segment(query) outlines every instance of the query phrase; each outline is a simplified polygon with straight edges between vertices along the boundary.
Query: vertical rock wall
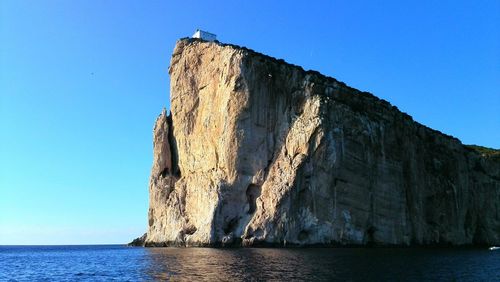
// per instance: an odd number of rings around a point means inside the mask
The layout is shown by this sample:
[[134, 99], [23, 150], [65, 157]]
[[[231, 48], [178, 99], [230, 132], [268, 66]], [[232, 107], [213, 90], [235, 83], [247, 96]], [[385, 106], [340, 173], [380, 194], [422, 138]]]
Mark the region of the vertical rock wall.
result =
[[240, 47], [183, 38], [176, 45], [170, 66], [171, 88], [171, 117], [164, 111], [157, 119], [154, 131], [154, 159], [150, 183], [149, 226], [145, 245], [213, 246], [218, 245], [298, 244], [391, 244], [398, 245], [421, 244], [500, 244], [500, 162], [498, 158], [483, 156], [463, 146], [459, 140], [423, 126], [388, 103], [368, 93], [361, 92], [333, 79]]

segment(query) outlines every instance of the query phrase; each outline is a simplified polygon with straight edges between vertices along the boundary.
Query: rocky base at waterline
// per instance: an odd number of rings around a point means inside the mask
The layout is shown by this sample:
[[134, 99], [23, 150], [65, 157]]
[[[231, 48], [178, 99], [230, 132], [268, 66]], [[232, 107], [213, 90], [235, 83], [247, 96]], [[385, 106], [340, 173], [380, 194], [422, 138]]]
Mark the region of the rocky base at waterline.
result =
[[126, 245], [130, 246], [145, 246], [145, 241], [147, 236], [147, 232], [140, 237], [136, 238]]
[[149, 227], [143, 244], [147, 246], [300, 245], [433, 245], [500, 244], [500, 160], [497, 150], [487, 154], [476, 147], [465, 147], [459, 140], [422, 125], [387, 102], [365, 92], [361, 92], [334, 79], [237, 46], [191, 39], [182, 39], [177, 42], [170, 64], [171, 114], [162, 111], [154, 126], [154, 158], [150, 181]]

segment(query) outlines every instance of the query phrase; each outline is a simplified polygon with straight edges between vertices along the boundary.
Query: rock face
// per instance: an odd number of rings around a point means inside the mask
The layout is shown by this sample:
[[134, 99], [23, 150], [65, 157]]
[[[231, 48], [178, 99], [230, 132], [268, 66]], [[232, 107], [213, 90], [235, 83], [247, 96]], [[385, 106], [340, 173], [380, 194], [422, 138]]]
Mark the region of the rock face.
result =
[[487, 157], [461, 144], [459, 140], [423, 126], [385, 101], [365, 92], [361, 92], [331, 78], [240, 47], [191, 39], [182, 39], [177, 42], [171, 61], [171, 116], [164, 111], [157, 119], [154, 129], [154, 158], [149, 190], [150, 194], [149, 225], [145, 242], [146, 246], [291, 245], [332, 244], [366, 245], [371, 244], [405, 245], [418, 244], [500, 244], [500, 158]]

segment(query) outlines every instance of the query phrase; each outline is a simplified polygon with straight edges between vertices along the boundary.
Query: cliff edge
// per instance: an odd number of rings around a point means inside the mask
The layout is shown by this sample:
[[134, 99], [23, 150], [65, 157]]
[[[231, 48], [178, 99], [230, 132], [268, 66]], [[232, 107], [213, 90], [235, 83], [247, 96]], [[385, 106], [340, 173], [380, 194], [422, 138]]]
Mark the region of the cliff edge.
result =
[[154, 158], [150, 181], [149, 229], [144, 239], [145, 246], [294, 245], [330, 244], [357, 245], [500, 244], [500, 160], [463, 145], [459, 140], [419, 124], [387, 102], [365, 92], [360, 92], [334, 79], [237, 46], [191, 39], [180, 39], [176, 45], [169, 70], [171, 87], [171, 115], [164, 110], [156, 121], [153, 134]]

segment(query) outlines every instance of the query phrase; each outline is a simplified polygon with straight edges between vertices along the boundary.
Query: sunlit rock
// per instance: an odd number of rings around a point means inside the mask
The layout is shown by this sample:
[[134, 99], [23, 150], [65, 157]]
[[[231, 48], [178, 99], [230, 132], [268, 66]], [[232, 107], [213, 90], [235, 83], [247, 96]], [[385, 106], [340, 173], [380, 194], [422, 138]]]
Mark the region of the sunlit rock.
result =
[[389, 103], [365, 92], [361, 92], [333, 79], [240, 47], [192, 39], [183, 39], [177, 42], [170, 64], [171, 116], [164, 111], [157, 119], [154, 130], [154, 157], [150, 183], [149, 224], [145, 244], [162, 246], [275, 245], [346, 244], [360, 245], [375, 244], [405, 245], [416, 244], [500, 244], [500, 158], [482, 155], [463, 145], [457, 139], [421, 125]]

